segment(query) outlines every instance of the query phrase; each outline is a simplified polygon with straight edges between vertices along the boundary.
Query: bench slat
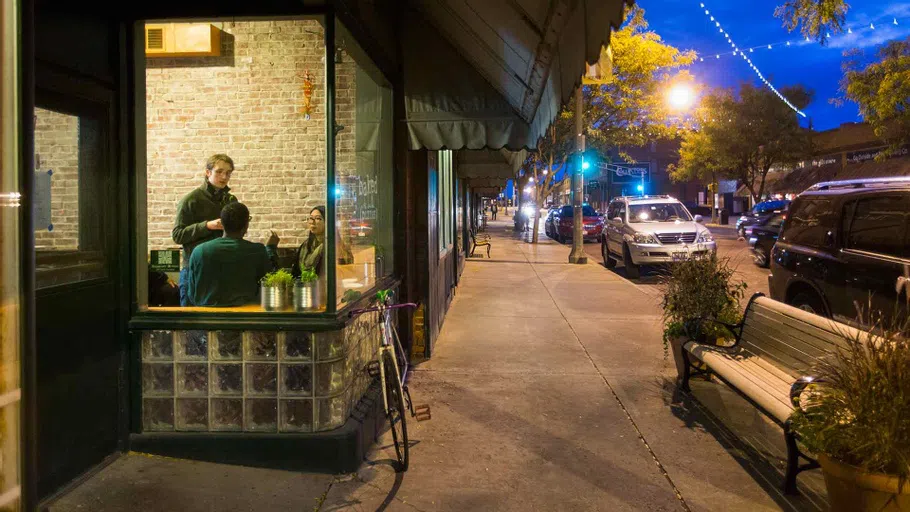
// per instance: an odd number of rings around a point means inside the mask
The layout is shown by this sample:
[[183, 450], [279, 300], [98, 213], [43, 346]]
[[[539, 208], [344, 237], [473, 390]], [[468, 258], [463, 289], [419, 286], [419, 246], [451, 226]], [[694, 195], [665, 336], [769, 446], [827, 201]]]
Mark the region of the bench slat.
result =
[[690, 341], [685, 348], [696, 357], [704, 362], [721, 377], [753, 400], [779, 421], [783, 422], [788, 419], [792, 411], [792, 407], [787, 402], [782, 400], [780, 388], [760, 379], [756, 375], [744, 370], [744, 365], [733, 356]]
[[[845, 348], [846, 344], [843, 338], [844, 334], [851, 335], [852, 329], [845, 325], [832, 323], [828, 328], [822, 328], [813, 324], [809, 324], [799, 319], [789, 316], [784, 313], [771, 310], [764, 306], [756, 306], [754, 313], [758, 315], [772, 323], [778, 323], [785, 327], [789, 333], [821, 350], [828, 352], [838, 347]], [[846, 328], [842, 332], [838, 332], [840, 327]]]

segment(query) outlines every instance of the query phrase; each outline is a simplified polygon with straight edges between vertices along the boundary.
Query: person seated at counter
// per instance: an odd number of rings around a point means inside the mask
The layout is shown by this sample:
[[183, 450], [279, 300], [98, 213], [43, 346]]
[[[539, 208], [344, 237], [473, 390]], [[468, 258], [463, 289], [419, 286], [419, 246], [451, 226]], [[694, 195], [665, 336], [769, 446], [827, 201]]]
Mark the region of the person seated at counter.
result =
[[187, 293], [190, 305], [229, 307], [257, 303], [259, 294], [259, 282], [265, 274], [277, 268], [277, 246], [280, 240], [277, 234], [272, 230], [265, 245], [245, 240], [251, 217], [248, 209], [243, 203], [233, 202], [223, 207], [219, 216], [224, 233], [221, 238], [205, 242], [194, 248], [188, 266], [188, 288]]
[[[293, 277], [300, 277], [302, 269], [314, 269], [318, 276], [324, 277], [324, 256], [323, 252], [326, 228], [325, 223], [325, 206], [320, 205], [313, 208], [306, 220], [309, 228], [309, 233], [306, 239], [298, 248], [292, 269]], [[346, 245], [339, 242], [341, 235], [336, 232], [336, 254], [339, 264], [353, 264], [353, 255], [350, 249]]]

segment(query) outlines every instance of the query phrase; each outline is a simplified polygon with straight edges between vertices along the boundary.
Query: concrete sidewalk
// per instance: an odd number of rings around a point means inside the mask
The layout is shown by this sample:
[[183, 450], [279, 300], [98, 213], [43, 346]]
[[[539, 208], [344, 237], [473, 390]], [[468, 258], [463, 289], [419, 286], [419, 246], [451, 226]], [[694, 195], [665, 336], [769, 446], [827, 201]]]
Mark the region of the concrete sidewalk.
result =
[[675, 393], [673, 362], [663, 356], [660, 310], [654, 298], [593, 260], [587, 265], [567, 265], [568, 247], [541, 237], [540, 244], [530, 245], [511, 232], [511, 221], [496, 221], [488, 226], [493, 238], [492, 259], [469, 258], [432, 359], [417, 366], [410, 384], [415, 402], [432, 404], [433, 420], [409, 424], [411, 467], [406, 474], [393, 473], [388, 439], [383, 439], [356, 475], [313, 475], [132, 455], [122, 458], [57, 503], [51, 510], [448, 510], [820, 510], [826, 507], [820, 475], [813, 471], [799, 476], [802, 496], [786, 499], [778, 490], [783, 470], [783, 435], [734, 392], [715, 382], [693, 381], [695, 399]]

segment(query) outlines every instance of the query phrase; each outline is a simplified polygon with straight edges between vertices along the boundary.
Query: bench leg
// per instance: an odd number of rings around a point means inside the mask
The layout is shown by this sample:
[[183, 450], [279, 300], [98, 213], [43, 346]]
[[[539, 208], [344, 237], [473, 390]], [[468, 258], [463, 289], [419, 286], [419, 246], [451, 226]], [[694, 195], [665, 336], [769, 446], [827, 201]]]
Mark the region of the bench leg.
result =
[[686, 392], [690, 392], [689, 381], [691, 374], [691, 362], [687, 350], [683, 347], [680, 348], [684, 364], [683, 376], [681, 382], [679, 386], [681, 390]]
[[[783, 490], [785, 494], [793, 495], [798, 493], [797, 488], [797, 475], [804, 470], [818, 469], [819, 465], [816, 460], [810, 458], [800, 451], [797, 443], [796, 434], [791, 430], [789, 421], [784, 424], [784, 432], [787, 449], [787, 469], [783, 485]], [[809, 462], [800, 466], [798, 459], [803, 458]]]
[[793, 495], [797, 493], [796, 479], [799, 472], [799, 459], [800, 453], [797, 445], [795, 436], [787, 424], [784, 428], [785, 441], [787, 449], [787, 468], [784, 481], [783, 490], [785, 494]]
[[486, 250], [488, 259], [490, 259], [491, 258], [490, 253], [491, 249], [491, 245], [487, 245], [487, 249]]

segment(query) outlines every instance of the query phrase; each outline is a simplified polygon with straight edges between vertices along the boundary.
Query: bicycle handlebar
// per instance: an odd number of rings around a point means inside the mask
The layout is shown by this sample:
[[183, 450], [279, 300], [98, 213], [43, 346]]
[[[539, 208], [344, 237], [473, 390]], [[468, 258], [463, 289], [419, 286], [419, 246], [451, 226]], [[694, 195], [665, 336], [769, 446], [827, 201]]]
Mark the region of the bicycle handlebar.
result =
[[349, 313], [349, 317], [352, 317], [369, 312], [385, 310], [397, 309], [404, 308], [416, 308], [418, 304], [412, 303], [401, 303], [388, 306], [380, 307], [375, 307], [365, 308], [354, 310]]

